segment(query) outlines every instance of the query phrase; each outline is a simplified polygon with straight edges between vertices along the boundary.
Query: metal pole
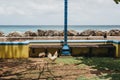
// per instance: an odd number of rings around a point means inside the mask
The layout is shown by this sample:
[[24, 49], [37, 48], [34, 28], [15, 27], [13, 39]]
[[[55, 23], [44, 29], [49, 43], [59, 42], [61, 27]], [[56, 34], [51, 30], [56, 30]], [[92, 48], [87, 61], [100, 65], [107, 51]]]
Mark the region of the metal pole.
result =
[[64, 0], [64, 44], [62, 50], [62, 55], [68, 56], [69, 54], [70, 56], [70, 49], [67, 43], [67, 33], [68, 21], [67, 23], [68, 19], [68, 0]]
[[65, 0], [64, 7], [65, 11], [64, 9], [64, 44], [67, 44], [67, 30], [68, 24], [67, 26], [68, 22], [67, 19], [68, 21], [68, 11], [67, 13], [68, 9], [68, 2], [69, 1]]

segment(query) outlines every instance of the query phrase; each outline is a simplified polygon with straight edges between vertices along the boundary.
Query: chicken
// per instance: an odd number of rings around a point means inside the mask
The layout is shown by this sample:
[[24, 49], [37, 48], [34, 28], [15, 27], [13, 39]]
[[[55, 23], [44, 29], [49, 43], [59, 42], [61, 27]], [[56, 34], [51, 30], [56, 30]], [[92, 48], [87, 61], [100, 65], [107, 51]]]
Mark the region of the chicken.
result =
[[38, 56], [41, 58], [45, 57], [45, 53], [43, 51], [41, 54], [40, 52]]
[[48, 58], [53, 62], [57, 59], [58, 55], [58, 54], [57, 50], [53, 56], [52, 55], [51, 53], [48, 53]]

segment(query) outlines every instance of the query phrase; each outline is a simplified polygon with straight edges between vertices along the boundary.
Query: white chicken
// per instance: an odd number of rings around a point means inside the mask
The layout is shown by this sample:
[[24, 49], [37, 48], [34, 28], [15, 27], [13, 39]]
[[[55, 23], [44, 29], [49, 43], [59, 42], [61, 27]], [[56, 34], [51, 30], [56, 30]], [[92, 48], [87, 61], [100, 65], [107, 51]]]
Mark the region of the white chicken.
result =
[[45, 56], [45, 52], [42, 52], [41, 54], [40, 52], [38, 56], [41, 58], [44, 58]]
[[48, 58], [53, 62], [57, 59], [58, 55], [58, 54], [57, 50], [53, 56], [52, 55], [51, 53], [48, 53]]

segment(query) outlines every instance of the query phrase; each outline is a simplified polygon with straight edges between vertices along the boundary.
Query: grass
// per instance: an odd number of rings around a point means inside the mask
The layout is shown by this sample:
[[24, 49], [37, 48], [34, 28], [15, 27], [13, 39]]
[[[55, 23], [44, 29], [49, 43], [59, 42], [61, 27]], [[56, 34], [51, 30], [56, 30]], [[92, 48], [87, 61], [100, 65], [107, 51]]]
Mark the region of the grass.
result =
[[58, 58], [56, 61], [56, 63], [60, 63], [67, 64], [76, 64], [82, 62], [80, 60], [76, 60], [76, 59], [72, 57], [67, 57], [69, 58], [65, 57], [67, 58]]
[[76, 79], [78, 80], [103, 80], [105, 79], [101, 79], [97, 77], [89, 78], [90, 79], [83, 77], [85, 76], [81, 76]]
[[94, 67], [91, 67], [99, 70], [109, 70], [116, 71], [120, 72], [120, 59], [111, 58], [105, 57], [100, 57], [102, 58], [98, 57], [87, 58], [85, 57], [72, 57], [70, 58], [58, 58], [56, 61], [56, 63], [73, 64], [75, 64], [79, 66], [83, 64], [85, 65], [92, 66]]
[[98, 77], [94, 77], [90, 79], [88, 79], [84, 76], [77, 77], [79, 78], [76, 80], [120, 80], [120, 59], [113, 58], [103, 57], [94, 57], [90, 58], [82, 57], [78, 57], [74, 58], [73, 57], [69, 58], [58, 58], [56, 62], [59, 63], [68, 64], [68, 65], [70, 64], [74, 64], [78, 66], [79, 68], [83, 68], [87, 66], [93, 67], [92, 68], [97, 70], [97, 71], [101, 74], [96, 76]]
[[82, 63], [88, 65], [89, 66], [93, 66], [93, 68], [100, 70], [109, 70], [116, 71], [120, 72], [120, 59], [110, 58], [102, 58], [92, 57], [94, 58], [90, 58], [76, 59], [81, 61], [82, 59]]

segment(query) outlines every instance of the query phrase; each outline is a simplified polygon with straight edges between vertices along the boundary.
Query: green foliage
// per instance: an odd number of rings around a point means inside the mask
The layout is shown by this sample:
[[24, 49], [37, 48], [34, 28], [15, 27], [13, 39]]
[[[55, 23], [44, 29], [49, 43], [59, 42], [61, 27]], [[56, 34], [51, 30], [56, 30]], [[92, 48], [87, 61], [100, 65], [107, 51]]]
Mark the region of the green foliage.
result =
[[76, 79], [78, 80], [89, 80], [83, 76], [81, 76]]
[[94, 73], [94, 70], [97, 70], [95, 72], [99, 73], [98, 74], [98, 75], [95, 73], [97, 75], [96, 77], [89, 78], [89, 79], [84, 76], [80, 75], [76, 80], [120, 80], [120, 59], [113, 58], [107, 57], [90, 57], [92, 58], [84, 57], [74, 57], [76, 58], [70, 57], [68, 57], [63, 58], [59, 58], [55, 61], [58, 63], [69, 64], [67, 65], [76, 64], [74, 65], [78, 67], [76, 68], [82, 69], [83, 67], [83, 69], [88, 66], [90, 66], [93, 70], [93, 72], [91, 69], [91, 73], [92, 72]]
[[119, 4], [120, 0], [114, 0], [116, 4]]
[[95, 66], [93, 68], [100, 70], [106, 70], [119, 71], [120, 73], [120, 59], [108, 58], [100, 58], [94, 57], [92, 58], [83, 58], [82, 63], [85, 64], [89, 65], [90, 66]]
[[[102, 74], [98, 76], [98, 79], [91, 79], [94, 80], [102, 80], [100, 79], [105, 80], [109, 80], [107, 79], [114, 80], [120, 80], [120, 59], [112, 58], [100, 57], [102, 58], [98, 57], [94, 57], [90, 58], [76, 58], [76, 59], [81, 61], [82, 63], [79, 65], [84, 64], [90, 66], [94, 69], [98, 69], [96, 70]], [[80, 78], [77, 80], [88, 80], [86, 79], [80, 79]]]

